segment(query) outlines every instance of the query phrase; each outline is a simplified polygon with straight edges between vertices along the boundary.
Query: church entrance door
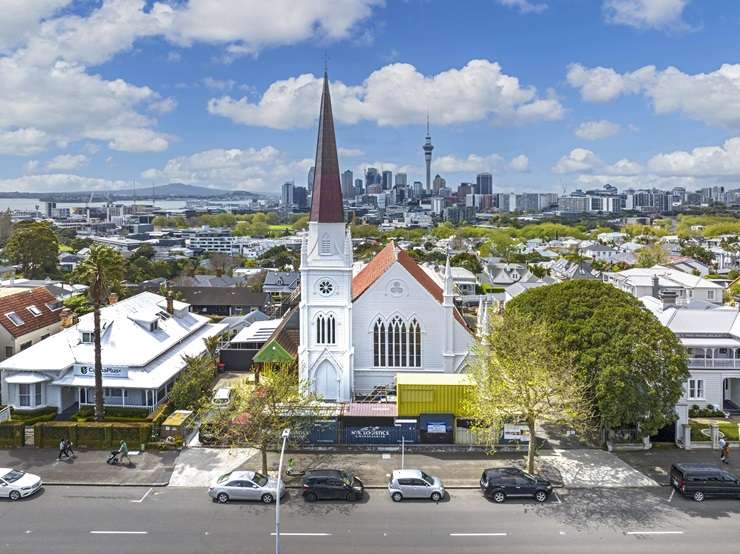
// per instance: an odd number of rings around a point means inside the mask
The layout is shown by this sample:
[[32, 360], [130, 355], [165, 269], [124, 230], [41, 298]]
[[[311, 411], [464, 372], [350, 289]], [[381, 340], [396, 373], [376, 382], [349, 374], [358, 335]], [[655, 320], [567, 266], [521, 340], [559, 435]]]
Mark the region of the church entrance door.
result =
[[321, 395], [325, 400], [334, 401], [338, 399], [338, 384], [336, 372], [333, 366], [330, 362], [325, 360], [321, 364], [317, 370], [315, 376], [315, 385], [317, 394]]

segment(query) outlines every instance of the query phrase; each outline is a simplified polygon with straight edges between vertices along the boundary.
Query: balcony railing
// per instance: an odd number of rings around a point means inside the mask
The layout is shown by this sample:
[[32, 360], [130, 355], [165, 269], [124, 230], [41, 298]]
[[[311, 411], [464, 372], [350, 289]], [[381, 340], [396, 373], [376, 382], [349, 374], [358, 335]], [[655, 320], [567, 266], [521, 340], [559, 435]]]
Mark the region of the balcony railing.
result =
[[724, 358], [689, 358], [688, 363], [688, 367], [698, 369], [704, 368], [711, 369], [740, 369], [740, 359]]

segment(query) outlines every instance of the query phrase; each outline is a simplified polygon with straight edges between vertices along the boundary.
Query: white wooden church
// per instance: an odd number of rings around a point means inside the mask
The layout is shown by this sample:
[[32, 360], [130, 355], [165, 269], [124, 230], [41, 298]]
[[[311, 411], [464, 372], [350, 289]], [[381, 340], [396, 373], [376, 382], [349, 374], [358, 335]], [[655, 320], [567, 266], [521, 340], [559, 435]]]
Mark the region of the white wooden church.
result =
[[393, 387], [396, 373], [456, 373], [463, 369], [473, 338], [463, 318], [453, 303], [453, 282], [448, 260], [442, 288], [404, 251], [391, 242], [362, 268], [353, 270], [351, 231], [345, 223], [335, 136], [328, 79], [325, 72], [320, 111], [312, 202], [308, 232], [302, 243], [301, 264], [300, 337], [298, 355], [300, 379], [309, 381], [314, 390], [327, 400], [349, 402], [357, 395], [366, 395], [377, 387]]

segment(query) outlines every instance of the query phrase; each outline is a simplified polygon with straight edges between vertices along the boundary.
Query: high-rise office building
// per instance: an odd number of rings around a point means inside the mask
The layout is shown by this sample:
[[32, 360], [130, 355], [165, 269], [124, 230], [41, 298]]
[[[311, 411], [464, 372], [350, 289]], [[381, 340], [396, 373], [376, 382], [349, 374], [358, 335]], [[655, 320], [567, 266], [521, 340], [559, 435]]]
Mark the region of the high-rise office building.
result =
[[392, 189], [393, 184], [392, 179], [392, 172], [388, 170], [384, 170], [382, 173], [382, 186], [383, 190], [388, 190]]
[[293, 189], [293, 202], [295, 207], [301, 210], [307, 208], [307, 188], [300, 186], [295, 186]]
[[429, 125], [429, 118], [427, 114], [427, 131], [425, 143], [423, 147], [426, 169], [426, 190], [428, 193], [431, 192], [431, 163], [433, 147], [431, 140]]
[[377, 169], [373, 167], [367, 167], [365, 174], [365, 187], [366, 191], [371, 186], [376, 184], [380, 184], [381, 180]]
[[446, 186], [446, 180], [443, 178], [438, 174], [437, 174], [434, 179], [433, 184], [433, 190], [434, 194], [438, 194], [440, 190]]
[[363, 185], [363, 180], [359, 178], [358, 178], [354, 180], [354, 196], [357, 196], [362, 195], [364, 190]]
[[353, 173], [351, 170], [347, 170], [342, 173], [341, 179], [341, 183], [342, 193], [344, 199], [349, 199], [354, 197], [354, 182]]
[[396, 173], [395, 178], [395, 185], [398, 186], [407, 186], [407, 174], [405, 173]]
[[484, 172], [477, 175], [476, 177], [477, 193], [480, 194], [493, 194], [493, 177], [491, 173]]
[[294, 183], [290, 181], [286, 182], [282, 185], [282, 199], [281, 204], [284, 208], [288, 209], [292, 209], [294, 202]]

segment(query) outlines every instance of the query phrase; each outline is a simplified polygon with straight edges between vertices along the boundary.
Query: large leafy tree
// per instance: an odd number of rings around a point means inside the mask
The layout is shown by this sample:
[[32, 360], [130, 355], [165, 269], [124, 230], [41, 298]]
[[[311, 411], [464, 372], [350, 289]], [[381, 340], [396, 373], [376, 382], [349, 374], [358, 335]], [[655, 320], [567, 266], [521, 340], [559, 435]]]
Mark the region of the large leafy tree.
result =
[[314, 421], [313, 417], [319, 397], [308, 391], [307, 383], [299, 383], [296, 370], [284, 365], [262, 369], [260, 383], [253, 385], [244, 381], [235, 388], [229, 407], [217, 413], [209, 412], [209, 424], [217, 435], [224, 437], [229, 443], [240, 445], [247, 444], [261, 450], [262, 473], [267, 474], [267, 452], [278, 444], [283, 429], [290, 428], [292, 437], [303, 435]]
[[104, 416], [102, 374], [101, 325], [100, 309], [106, 301], [111, 290], [116, 287], [122, 278], [124, 262], [122, 255], [115, 249], [95, 243], [90, 249], [90, 253], [78, 266], [75, 271], [75, 277], [78, 281], [88, 285], [88, 296], [93, 307], [94, 327], [95, 374], [95, 421], [102, 421]]
[[170, 400], [175, 409], [201, 409], [209, 399], [212, 392], [212, 384], [216, 376], [216, 366], [208, 352], [198, 356], [185, 358], [186, 365], [176, 380], [170, 393]]
[[573, 354], [573, 361], [582, 381], [589, 386], [588, 396], [591, 407], [602, 429], [635, 427], [639, 426], [645, 434], [653, 434], [674, 420], [674, 406], [681, 396], [682, 387], [688, 376], [685, 350], [676, 336], [664, 326], [632, 296], [600, 281], [574, 280], [530, 290], [517, 297], [507, 305], [506, 311], [518, 311], [548, 324], [554, 339], [561, 349]]
[[[519, 311], [507, 310], [503, 315], [493, 316], [474, 348], [475, 356], [469, 372], [474, 383], [468, 408], [482, 428], [500, 430], [504, 424], [524, 422], [528, 426], [530, 440], [528, 447], [527, 468], [530, 473], [534, 471], [534, 456], [536, 448], [535, 429], [541, 423], [563, 423], [578, 427], [586, 427], [591, 423], [585, 387], [575, 371], [569, 355], [560, 350], [547, 324]], [[499, 433], [488, 434], [490, 440], [497, 438]]]
[[9, 238], [5, 247], [5, 254], [12, 263], [19, 264], [24, 277], [40, 278], [56, 272], [59, 245], [58, 238], [51, 224], [45, 221], [18, 222]]

